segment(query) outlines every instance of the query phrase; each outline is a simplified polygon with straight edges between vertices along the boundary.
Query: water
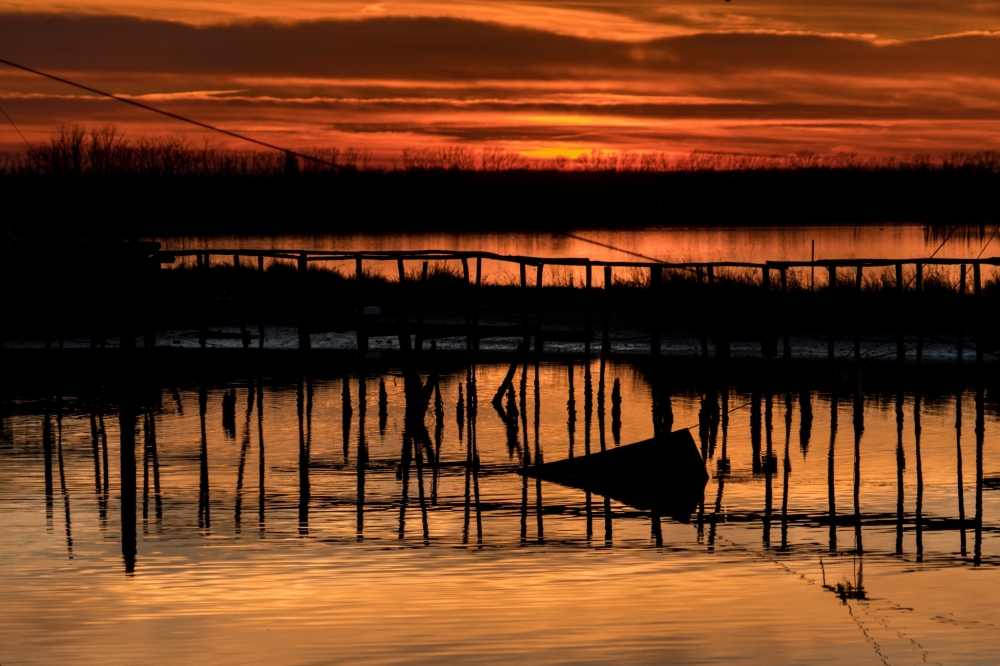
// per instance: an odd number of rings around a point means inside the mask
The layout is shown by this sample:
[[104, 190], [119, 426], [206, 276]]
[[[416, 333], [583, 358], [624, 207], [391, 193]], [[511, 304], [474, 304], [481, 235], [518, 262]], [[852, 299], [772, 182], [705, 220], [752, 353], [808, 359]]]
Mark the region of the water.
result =
[[[587, 257], [593, 260], [614, 261], [714, 262], [725, 261], [760, 262], [768, 260], [810, 261], [815, 243], [815, 259], [877, 258], [956, 257], [996, 256], [1000, 248], [993, 227], [961, 226], [930, 227], [919, 224], [859, 225], [749, 227], [741, 226], [670, 227], [628, 230], [589, 230], [566, 233], [438, 233], [313, 235], [166, 237], [157, 239], [169, 250], [222, 249], [285, 249], [359, 251], [426, 250], [480, 251], [506, 255], [523, 255], [543, 257]], [[492, 279], [510, 278], [494, 267]], [[396, 266], [387, 264], [384, 273], [394, 277]]]
[[[0, 663], [172, 663], [491, 662], [518, 660], [542, 663], [993, 663], [1000, 644], [1000, 580], [998, 419], [994, 401], [972, 388], [949, 394], [853, 394], [745, 387], [673, 389], [668, 395], [674, 430], [692, 426], [711, 473], [703, 506], [687, 524], [664, 518], [657, 533], [651, 516], [597, 495], [522, 478], [515, 472], [526, 456], [553, 461], [651, 437], [653, 392], [646, 371], [627, 363], [609, 363], [603, 393], [597, 361], [591, 365], [541, 364], [518, 369], [514, 378], [517, 430], [511, 431], [489, 403], [507, 368], [494, 364], [475, 368], [478, 409], [470, 413], [466, 372], [444, 374], [425, 418], [431, 450], [405, 446], [403, 380], [388, 370], [362, 378], [268, 379], [205, 385], [182, 383], [134, 393], [147, 405], [135, 416], [135, 516], [122, 504], [122, 422], [113, 395], [68, 387], [60, 400], [24, 395], [7, 403], [0, 449]], [[236, 389], [237, 417], [229, 429], [222, 424], [222, 396]], [[725, 415], [716, 422], [700, 417], [705, 397]], [[621, 384], [621, 419], [613, 415], [613, 379]], [[848, 584], [865, 589], [864, 599], [835, 592]], [[379, 414], [379, 379], [386, 384], [387, 410]], [[134, 561], [128, 527], [136, 525]]]

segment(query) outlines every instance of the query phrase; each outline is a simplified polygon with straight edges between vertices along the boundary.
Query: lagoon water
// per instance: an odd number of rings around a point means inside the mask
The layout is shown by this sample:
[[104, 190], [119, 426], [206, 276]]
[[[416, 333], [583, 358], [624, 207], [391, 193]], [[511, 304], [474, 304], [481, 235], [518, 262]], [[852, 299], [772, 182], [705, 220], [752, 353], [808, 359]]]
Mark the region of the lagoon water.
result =
[[[653, 390], [645, 370], [629, 363], [608, 363], [602, 390], [600, 363], [550, 363], [520, 367], [513, 378], [518, 420], [513, 433], [489, 403], [507, 368], [496, 364], [443, 374], [425, 421], [432, 443], [429, 451], [406, 445], [402, 380], [392, 369], [338, 377], [246, 379], [158, 386], [136, 396], [138, 412], [122, 418], [115, 393], [65, 387], [46, 396], [16, 394], [5, 404], [0, 454], [0, 664], [319, 663], [497, 663], [934, 663], [993, 664], [1000, 649], [1000, 448], [995, 396], [977, 389], [883, 392], [751, 386], [685, 387], [668, 394], [674, 430], [691, 427], [711, 473], [702, 504], [687, 523], [663, 517], [658, 530], [651, 515], [583, 491], [526, 480], [515, 472], [526, 460], [555, 461], [651, 437]], [[223, 393], [236, 390], [237, 421], [222, 425]], [[121, 449], [122, 427], [135, 433], [134, 476]], [[621, 385], [621, 419], [612, 415], [614, 379]], [[387, 404], [380, 415], [379, 380], [385, 383]], [[478, 396], [478, 410], [469, 411], [469, 388]], [[134, 510], [127, 490], [135, 477]]]
[[[491, 232], [441, 233], [423, 232], [383, 234], [309, 235], [170, 237], [157, 238], [167, 250], [191, 250], [212, 248], [329, 250], [352, 251], [427, 250], [482, 251], [505, 255], [522, 255], [546, 257], [586, 257], [592, 260], [621, 261], [703, 262], [722, 261], [761, 262], [769, 260], [809, 261], [815, 251], [815, 259], [947, 257], [988, 257], [1000, 254], [1000, 243], [993, 226], [951, 225], [930, 226], [915, 223], [887, 225], [814, 225], [765, 227], [747, 226], [664, 227], [624, 230], [591, 229], [557, 233]], [[388, 266], [386, 270], [391, 275], [396, 266]]]

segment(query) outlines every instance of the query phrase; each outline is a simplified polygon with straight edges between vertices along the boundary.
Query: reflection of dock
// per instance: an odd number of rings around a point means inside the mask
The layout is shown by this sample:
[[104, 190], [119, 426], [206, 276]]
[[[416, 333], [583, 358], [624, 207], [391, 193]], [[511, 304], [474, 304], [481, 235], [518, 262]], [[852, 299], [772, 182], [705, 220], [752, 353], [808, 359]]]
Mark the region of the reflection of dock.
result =
[[[394, 539], [430, 544], [451, 538], [477, 547], [490, 545], [490, 524], [518, 515], [520, 543], [545, 543], [547, 515], [579, 521], [580, 538], [592, 542], [595, 519], [604, 526], [603, 545], [616, 544], [616, 522], [647, 520], [653, 544], [663, 543], [662, 515], [694, 523], [698, 542], [712, 549], [724, 524], [759, 532], [761, 546], [781, 553], [803, 549], [793, 532], [829, 533], [822, 547], [832, 555], [904, 556], [904, 534], [915, 538], [912, 554], [918, 561], [982, 564], [995, 559], [983, 553], [983, 540], [1000, 530], [983, 522], [984, 460], [986, 394], [982, 388], [973, 392], [974, 445], [962, 440], [969, 398], [960, 391], [955, 402], [956, 516], [930, 514], [924, 500], [923, 395], [915, 392], [911, 404], [899, 393], [884, 402], [894, 407], [896, 419], [896, 512], [865, 510], [861, 462], [865, 452], [865, 396], [857, 390], [848, 393], [852, 438], [846, 448], [837, 415], [844, 396], [831, 394], [828, 447], [823, 452], [827, 503], [805, 511], [789, 506], [796, 479], [792, 458], [826, 437], [815, 431], [814, 393], [806, 389], [779, 392], [753, 387], [737, 405], [730, 388], [703, 389], [697, 421], [690, 430], [692, 451], [716, 476], [706, 497], [699, 495], [682, 515], [660, 509], [599, 484], [580, 483], [579, 490], [558, 490], [544, 483], [545, 475], [530, 473], [545, 465], [541, 434], [542, 398], [564, 400], [542, 391], [538, 362], [517, 361], [501, 408], [480, 413], [477, 367], [469, 365], [459, 386], [454, 422], [461, 433], [462, 457], [441, 450], [445, 399], [433, 371], [423, 377], [413, 372], [404, 391], [408, 403], [396, 455], [370, 451], [368, 431], [370, 376], [345, 377], [338, 386], [343, 461], [316, 456], [314, 448], [315, 379], [301, 375], [293, 385], [297, 452], [295, 491], [278, 500], [266, 488], [264, 379], [248, 379], [238, 387], [242, 436], [230, 439], [228, 428], [207, 418], [210, 387], [202, 382], [197, 389], [197, 454], [182, 461], [197, 478], [197, 509], [190, 500], [190, 522], [204, 538], [230, 529], [246, 536], [247, 515], [257, 513], [257, 534], [289, 531], [288, 511], [296, 513], [291, 530], [301, 537], [323, 535], [315, 520], [317, 510], [337, 505], [356, 514], [355, 536], [359, 541], [386, 527], [383, 519], [373, 527], [366, 517], [394, 515]], [[180, 395], [149, 380], [140, 387], [120, 385], [116, 402], [50, 400], [20, 415], [38, 422], [43, 444], [37, 450], [45, 475], [46, 520], [51, 527], [57, 494], [63, 497], [68, 552], [80, 538], [70, 532], [70, 494], [65, 468], [74, 461], [62, 452], [60, 423], [81, 414], [89, 427], [87, 475], [93, 467], [93, 488], [100, 525], [106, 525], [110, 490], [106, 417], [118, 412], [122, 553], [127, 571], [136, 570], [143, 535], [164, 533], [164, 513], [187, 508], [160, 473], [164, 447], [158, 440], [162, 398], [173, 395], [177, 413], [184, 410]], [[564, 366], [580, 382], [566, 382], [565, 454], [550, 442], [545, 452], [554, 469], [564, 462], [576, 465], [631, 449], [617, 447], [606, 434], [605, 368], [592, 376], [590, 364]], [[656, 428], [672, 431], [676, 406], [662, 374], [651, 377], [651, 412]], [[481, 462], [480, 419], [502, 419], [505, 463]], [[734, 472], [732, 412], [743, 409], [750, 413], [746, 440], [755, 464]], [[235, 464], [230, 475], [210, 458], [209, 433], [216, 432], [233, 445]], [[328, 495], [324, 488], [329, 472], [351, 477], [354, 497]], [[954, 534], [958, 552], [928, 552], [925, 534]], [[433, 514], [461, 516], [461, 535], [434, 533]], [[895, 533], [895, 550], [874, 551], [864, 538], [873, 531]], [[499, 478], [518, 484], [518, 498], [494, 496], [489, 490]], [[915, 510], [906, 510], [905, 470], [915, 471]], [[912, 459], [903, 453], [903, 431], [910, 431], [915, 441]], [[393, 477], [398, 494], [391, 496], [373, 484]], [[258, 459], [258, 484], [254, 493], [246, 468]], [[793, 407], [798, 405], [799, 447], [793, 446]], [[390, 409], [380, 392], [378, 419], [383, 424]], [[975, 478], [975, 497], [965, 497], [967, 478]], [[849, 494], [837, 482], [845, 473], [852, 481]], [[761, 492], [748, 503], [746, 489]], [[441, 493], [442, 483], [461, 491]], [[583, 432], [579, 433], [578, 408], [583, 414]]]

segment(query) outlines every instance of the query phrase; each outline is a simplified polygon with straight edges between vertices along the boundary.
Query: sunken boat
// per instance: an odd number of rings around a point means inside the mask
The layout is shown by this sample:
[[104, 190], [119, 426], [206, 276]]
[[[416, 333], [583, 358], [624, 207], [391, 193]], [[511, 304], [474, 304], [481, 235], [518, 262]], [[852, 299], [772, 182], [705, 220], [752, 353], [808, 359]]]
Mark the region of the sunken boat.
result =
[[524, 475], [595, 493], [658, 516], [666, 516], [682, 522], [689, 522], [692, 514], [701, 500], [709, 477], [697, 446], [688, 430], [680, 430], [665, 435], [588, 455], [538, 465], [519, 470]]

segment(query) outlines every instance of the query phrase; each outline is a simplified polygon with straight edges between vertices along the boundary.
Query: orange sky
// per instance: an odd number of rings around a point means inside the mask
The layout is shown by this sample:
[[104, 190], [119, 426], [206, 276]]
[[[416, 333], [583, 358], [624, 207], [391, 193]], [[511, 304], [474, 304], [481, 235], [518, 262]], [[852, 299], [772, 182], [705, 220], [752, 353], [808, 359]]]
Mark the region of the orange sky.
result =
[[[850, 0], [826, 4], [787, 0], [680, 1], [418, 2], [163, 0], [80, 0], [71, 13], [57, 0], [17, 0], [0, 4], [0, 56], [122, 94], [137, 95], [164, 108], [282, 145], [354, 147], [373, 150], [378, 158], [396, 154], [404, 147], [499, 144], [529, 156], [574, 155], [590, 149], [686, 152], [699, 149], [775, 154], [804, 150], [884, 155], [1000, 148], [1000, 4], [968, 0]], [[42, 138], [61, 123], [118, 123], [131, 135], [190, 132], [184, 126], [8, 69], [0, 70], [0, 104], [31, 141]], [[0, 125], [0, 145], [11, 148], [20, 140], [9, 125]]]

